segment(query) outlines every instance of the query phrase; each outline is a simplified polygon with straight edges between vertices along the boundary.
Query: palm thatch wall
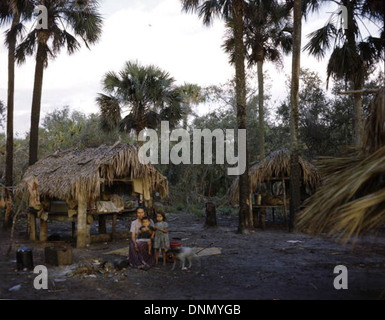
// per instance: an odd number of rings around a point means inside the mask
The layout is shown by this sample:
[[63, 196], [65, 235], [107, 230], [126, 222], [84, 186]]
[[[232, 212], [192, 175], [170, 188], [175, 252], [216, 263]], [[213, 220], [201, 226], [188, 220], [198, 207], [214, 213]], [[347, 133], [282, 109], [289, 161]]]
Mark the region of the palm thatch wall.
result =
[[322, 185], [318, 190], [309, 200], [309, 205], [297, 216], [296, 229], [316, 234], [323, 233], [335, 234], [345, 243], [351, 239], [370, 231], [376, 230], [385, 225], [385, 88], [383, 88], [372, 102], [370, 106], [370, 114], [366, 121], [362, 147], [358, 150], [352, 150], [347, 154], [338, 158], [325, 158], [319, 163], [323, 178]]
[[[251, 189], [253, 191], [264, 182], [276, 179], [288, 178], [290, 175], [290, 151], [287, 149], [282, 149], [271, 153], [264, 159], [258, 163], [252, 166], [249, 170]], [[313, 191], [320, 181], [320, 176], [318, 170], [314, 165], [300, 157], [299, 160], [301, 171], [301, 181]], [[233, 204], [237, 203], [239, 199], [239, 179], [235, 179], [229, 191], [230, 199], [230, 203]]]
[[[75, 150], [63, 152], [48, 156], [29, 167], [17, 189], [19, 195], [27, 194], [31, 197], [35, 188], [37, 191], [37, 195], [41, 198], [55, 198], [66, 201], [71, 200], [79, 200], [79, 196], [89, 201], [97, 200], [100, 196], [100, 185], [103, 182], [109, 185], [113, 183], [113, 179], [123, 178], [134, 179], [143, 179], [143, 185], [150, 187], [150, 192], [158, 191], [163, 198], [168, 194], [168, 184], [167, 180], [156, 168], [151, 165], [145, 165], [139, 162], [137, 147], [132, 145], [119, 143], [112, 146], [103, 145], [97, 148], [90, 148], [82, 150]], [[35, 183], [35, 187], [30, 186]]]

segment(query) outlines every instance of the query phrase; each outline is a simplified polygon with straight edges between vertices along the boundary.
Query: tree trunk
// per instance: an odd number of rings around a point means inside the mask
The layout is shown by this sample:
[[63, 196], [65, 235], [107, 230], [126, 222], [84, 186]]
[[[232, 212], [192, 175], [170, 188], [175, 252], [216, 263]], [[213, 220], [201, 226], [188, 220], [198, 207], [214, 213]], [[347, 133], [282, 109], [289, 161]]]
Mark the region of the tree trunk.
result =
[[259, 103], [259, 140], [260, 160], [261, 160], [265, 158], [265, 146], [264, 125], [264, 84], [263, 65], [263, 61], [258, 61], [257, 63], [258, 81], [258, 87], [259, 93], [258, 91]]
[[[244, 30], [243, 31], [244, 25], [243, 21], [244, 15], [244, 4], [243, 0], [233, 0], [233, 7], [234, 29], [233, 28], [235, 43], [235, 68], [237, 115], [237, 121], [238, 129], [246, 129], [246, 88], [245, 67], [244, 63], [245, 57], [245, 52], [243, 40]], [[238, 233], [247, 233], [249, 228], [253, 228], [253, 219], [250, 198], [250, 188], [248, 170], [248, 152], [246, 146], [246, 169], [244, 173], [240, 175], [239, 180], [239, 220]]]
[[293, 43], [292, 79], [291, 94], [291, 113], [290, 122], [291, 144], [291, 159], [290, 182], [290, 191], [291, 195], [289, 223], [289, 231], [293, 231], [296, 212], [299, 210], [300, 204], [300, 173], [299, 158], [298, 135], [298, 126], [299, 84], [300, 73], [301, 51], [302, 18], [301, 0], [294, 0], [294, 20]]
[[[5, 180], [6, 186], [13, 186], [13, 155], [14, 143], [13, 138], [14, 132], [14, 128], [13, 124], [14, 120], [14, 98], [15, 76], [15, 60], [16, 38], [16, 34], [11, 38], [13, 39], [9, 39], [8, 50], [8, 85], [7, 108], [7, 128], [6, 151], [6, 159]], [[20, 23], [20, 14], [18, 13], [14, 16], [11, 29]]]
[[[358, 94], [354, 94], [354, 138], [355, 146], [360, 147], [362, 143], [362, 139], [364, 131], [364, 126], [363, 105], [363, 98], [362, 93], [356, 93]], [[354, 84], [354, 90], [360, 90], [364, 87], [363, 86], [360, 82]]]
[[46, 242], [48, 238], [48, 221], [41, 219], [40, 218], [40, 223], [39, 240], [42, 242]]
[[182, 125], [185, 130], [188, 130], [188, 117], [191, 110], [190, 104], [188, 103], [186, 103], [185, 106], [185, 113], [183, 115], [183, 123]]
[[[385, 4], [382, 4], [382, 10], [381, 14], [383, 21], [382, 26], [382, 30], [384, 37], [382, 37], [380, 38], [382, 42], [383, 48], [383, 53], [382, 51], [383, 57], [383, 62], [382, 60], [383, 67], [383, 71], [382, 86], [385, 86], [385, 49], [384, 51], [385, 45]], [[380, 31], [381, 33], [381, 30]]]
[[41, 102], [42, 93], [43, 79], [46, 58], [43, 46], [40, 42], [38, 48], [36, 59], [35, 76], [33, 94], [31, 113], [31, 127], [30, 131], [29, 154], [29, 165], [32, 165], [37, 162], [38, 158], [38, 149], [39, 129]]
[[[358, 93], [354, 95], [354, 142], [355, 146], [360, 147], [362, 139], [364, 123], [363, 116], [363, 101], [362, 94]], [[344, 1], [344, 4], [347, 8], [348, 14], [348, 29], [345, 30], [346, 34], [347, 44], [353, 52], [355, 52], [358, 56], [358, 50], [355, 36], [357, 27], [354, 21], [354, 4], [349, 1]], [[362, 90], [364, 85], [364, 67], [362, 62], [361, 64], [355, 67], [355, 72], [351, 72], [350, 76], [350, 80], [353, 86], [353, 90]]]
[[7, 199], [6, 202], [5, 212], [4, 214], [3, 229], [8, 230], [11, 226], [13, 207], [13, 202], [12, 191], [8, 189], [5, 189]]
[[206, 205], [206, 212], [205, 227], [217, 227], [216, 211], [216, 207], [214, 203], [212, 202], [207, 202]]
[[77, 223], [77, 243], [76, 247], [79, 248], [85, 248], [88, 243], [88, 240], [87, 242], [88, 237], [87, 232], [88, 234], [87, 225], [87, 203], [85, 199], [85, 197], [80, 196], [78, 202]]
[[106, 226], [106, 216], [104, 215], [99, 215], [98, 219], [99, 221], [99, 234], [105, 234], [107, 229]]

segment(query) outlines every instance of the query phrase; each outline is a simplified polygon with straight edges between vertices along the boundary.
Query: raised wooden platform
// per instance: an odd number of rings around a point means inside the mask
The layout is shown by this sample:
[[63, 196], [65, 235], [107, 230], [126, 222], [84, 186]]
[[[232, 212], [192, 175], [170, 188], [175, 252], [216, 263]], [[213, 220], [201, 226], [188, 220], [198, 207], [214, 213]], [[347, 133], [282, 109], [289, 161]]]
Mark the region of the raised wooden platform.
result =
[[[120, 216], [131, 216], [135, 214], [135, 209], [127, 209], [119, 212], [87, 212], [87, 237], [90, 242], [98, 238], [102, 239], [106, 239], [105, 241], [111, 240], [115, 238], [120, 238], [116, 230], [117, 224], [117, 218]], [[69, 222], [72, 223], [72, 236], [74, 239], [76, 229], [77, 217], [77, 213], [71, 217], [69, 217], [67, 212], [48, 212], [48, 219], [47, 221], [40, 219], [40, 228], [39, 241], [43, 242], [47, 241], [48, 237], [48, 225], [49, 221]], [[36, 220], [38, 215], [34, 212], [29, 212], [29, 224], [30, 228], [29, 232], [30, 236], [30, 240], [37, 241], [37, 231], [36, 229], [37, 225]], [[90, 235], [91, 226], [94, 220], [94, 217], [98, 217], [99, 223], [99, 235]], [[109, 216], [113, 217], [112, 218], [111, 234], [109, 236], [106, 232], [106, 221]], [[100, 237], [96, 237], [100, 235]]]

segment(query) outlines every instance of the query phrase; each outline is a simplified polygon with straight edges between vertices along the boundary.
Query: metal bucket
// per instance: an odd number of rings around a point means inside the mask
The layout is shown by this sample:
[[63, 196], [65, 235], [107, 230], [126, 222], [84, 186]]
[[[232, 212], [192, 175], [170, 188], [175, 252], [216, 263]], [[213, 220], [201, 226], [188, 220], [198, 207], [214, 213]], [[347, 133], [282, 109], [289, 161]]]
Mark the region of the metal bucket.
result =
[[180, 242], [174, 241], [170, 241], [170, 248], [173, 249], [182, 247], [182, 244]]
[[174, 262], [175, 258], [174, 253], [173, 254], [172, 249], [182, 248], [182, 244], [180, 242], [174, 241], [170, 241], [170, 247], [171, 251], [167, 251], [166, 254], [166, 260], [169, 264], [170, 263]]
[[28, 270], [32, 270], [34, 266], [33, 265], [33, 261], [32, 250], [26, 247], [22, 247], [24, 248], [19, 248], [16, 253], [17, 270], [22, 270], [26, 269]]

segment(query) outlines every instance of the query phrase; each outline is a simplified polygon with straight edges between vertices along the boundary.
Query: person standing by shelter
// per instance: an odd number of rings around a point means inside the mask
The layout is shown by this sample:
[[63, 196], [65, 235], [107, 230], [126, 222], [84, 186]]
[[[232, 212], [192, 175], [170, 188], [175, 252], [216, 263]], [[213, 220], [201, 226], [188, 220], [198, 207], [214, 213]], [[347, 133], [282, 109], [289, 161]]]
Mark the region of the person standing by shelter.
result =
[[157, 265], [158, 263], [159, 256], [161, 249], [163, 253], [163, 263], [165, 266], [166, 262], [166, 252], [170, 247], [168, 232], [168, 223], [164, 220], [166, 220], [165, 214], [162, 212], [158, 212], [156, 215], [156, 219], [157, 221], [155, 225], [155, 237], [154, 241], [155, 255], [155, 261]]
[[[131, 234], [131, 238], [129, 246], [128, 261], [129, 266], [136, 268], [144, 269], [148, 269], [154, 266], [155, 262], [154, 255], [149, 254], [149, 250], [147, 242], [137, 242], [136, 239], [139, 233], [139, 229], [143, 226], [142, 221], [145, 216], [144, 208], [138, 207], [136, 210], [137, 220], [132, 221], [130, 230]], [[152, 220], [149, 220], [151, 221], [151, 226], [155, 226]]]

